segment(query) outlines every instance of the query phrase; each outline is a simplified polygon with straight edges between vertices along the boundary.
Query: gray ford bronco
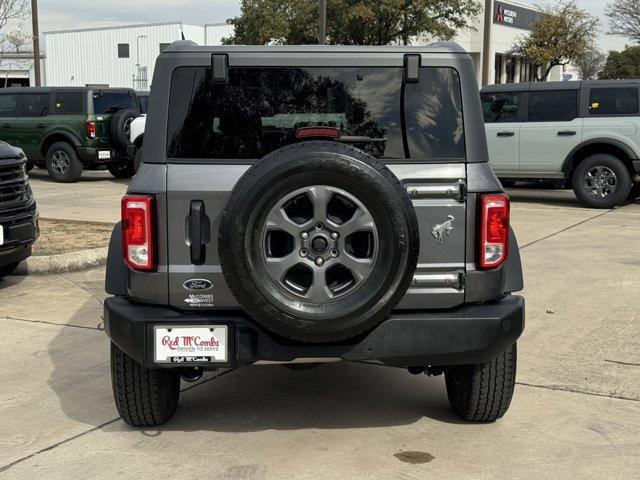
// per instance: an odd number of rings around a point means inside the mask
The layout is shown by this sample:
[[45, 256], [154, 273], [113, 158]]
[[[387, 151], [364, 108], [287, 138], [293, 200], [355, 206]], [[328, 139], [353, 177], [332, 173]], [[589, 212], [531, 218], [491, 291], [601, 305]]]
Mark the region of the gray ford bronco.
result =
[[455, 44], [441, 43], [423, 47], [344, 47], [322, 46], [270, 47], [201, 47], [185, 41], [172, 44], [157, 59], [140, 168], [122, 201], [122, 222], [115, 229], [110, 243], [106, 278], [105, 329], [110, 338], [113, 388], [117, 409], [126, 423], [141, 427], [167, 422], [177, 408], [181, 379], [196, 381], [203, 371], [275, 362], [290, 366], [340, 360], [369, 362], [408, 369], [410, 373], [444, 374], [451, 407], [468, 421], [492, 421], [505, 414], [513, 394], [516, 370], [516, 341], [524, 328], [524, 299], [511, 293], [523, 289], [518, 245], [509, 225], [509, 200], [489, 165], [482, 110], [471, 57]]

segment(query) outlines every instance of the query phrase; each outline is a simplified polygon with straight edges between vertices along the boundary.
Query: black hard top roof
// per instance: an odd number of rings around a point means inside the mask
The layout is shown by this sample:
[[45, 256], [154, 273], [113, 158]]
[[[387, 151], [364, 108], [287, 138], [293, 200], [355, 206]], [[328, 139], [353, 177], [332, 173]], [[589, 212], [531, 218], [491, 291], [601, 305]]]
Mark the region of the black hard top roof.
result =
[[424, 46], [406, 46], [402, 45], [394, 46], [353, 46], [331, 45], [281, 45], [275, 46], [253, 45], [200, 46], [191, 41], [175, 41], [165, 48], [162, 53], [175, 53], [190, 52], [231, 53], [236, 52], [240, 53], [261, 52], [282, 52], [282, 54], [293, 53], [325, 53], [329, 52], [342, 53], [404, 53], [458, 53], [467, 54], [466, 50], [454, 42], [437, 42]]
[[627, 85], [640, 86], [640, 79], [632, 79], [628, 80], [603, 80], [581, 81], [558, 81], [526, 82], [488, 85], [482, 88], [481, 92], [530, 91], [553, 90], [578, 90], [583, 86], [620, 86]]

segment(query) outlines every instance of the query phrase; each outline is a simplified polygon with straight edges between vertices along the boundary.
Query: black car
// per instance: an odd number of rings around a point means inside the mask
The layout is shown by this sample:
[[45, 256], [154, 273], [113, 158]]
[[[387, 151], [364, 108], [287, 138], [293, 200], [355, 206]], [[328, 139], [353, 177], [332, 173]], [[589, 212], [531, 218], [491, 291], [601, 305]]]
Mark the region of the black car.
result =
[[22, 150], [0, 141], [0, 278], [10, 274], [14, 271], [20, 262], [31, 255], [32, 245], [39, 235], [38, 218], [36, 203], [29, 185], [26, 170], [27, 160]]

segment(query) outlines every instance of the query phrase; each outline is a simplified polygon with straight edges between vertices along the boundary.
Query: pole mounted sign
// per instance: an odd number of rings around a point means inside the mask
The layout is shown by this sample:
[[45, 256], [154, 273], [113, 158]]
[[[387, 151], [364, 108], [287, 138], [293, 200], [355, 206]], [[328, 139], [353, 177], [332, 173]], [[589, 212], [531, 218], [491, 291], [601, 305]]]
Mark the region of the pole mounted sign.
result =
[[532, 24], [540, 13], [534, 10], [498, 1], [494, 1], [494, 18], [493, 22], [496, 24], [522, 29], [529, 30]]

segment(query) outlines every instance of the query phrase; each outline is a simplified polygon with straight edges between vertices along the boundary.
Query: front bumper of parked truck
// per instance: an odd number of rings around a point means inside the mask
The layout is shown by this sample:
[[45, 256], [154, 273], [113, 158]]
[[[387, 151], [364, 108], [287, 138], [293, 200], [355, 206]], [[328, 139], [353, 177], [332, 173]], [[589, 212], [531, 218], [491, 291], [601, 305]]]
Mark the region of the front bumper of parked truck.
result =
[[[257, 325], [241, 312], [220, 312], [186, 313], [169, 308], [134, 303], [123, 297], [109, 297], [104, 303], [104, 324], [106, 333], [117, 346], [135, 360], [150, 368], [197, 366], [206, 369], [235, 367], [261, 361], [290, 362], [298, 360], [339, 358], [354, 361], [370, 361], [398, 367], [421, 366], [439, 366], [480, 363], [493, 359], [517, 341], [524, 328], [524, 299], [516, 295], [507, 295], [500, 300], [481, 304], [466, 305], [452, 310], [440, 311], [396, 311], [374, 329], [361, 337], [339, 344], [324, 345], [295, 343], [272, 335]], [[227, 326], [227, 353], [225, 362], [211, 363], [188, 363], [176, 364], [154, 363], [154, 327], [185, 326]]]

